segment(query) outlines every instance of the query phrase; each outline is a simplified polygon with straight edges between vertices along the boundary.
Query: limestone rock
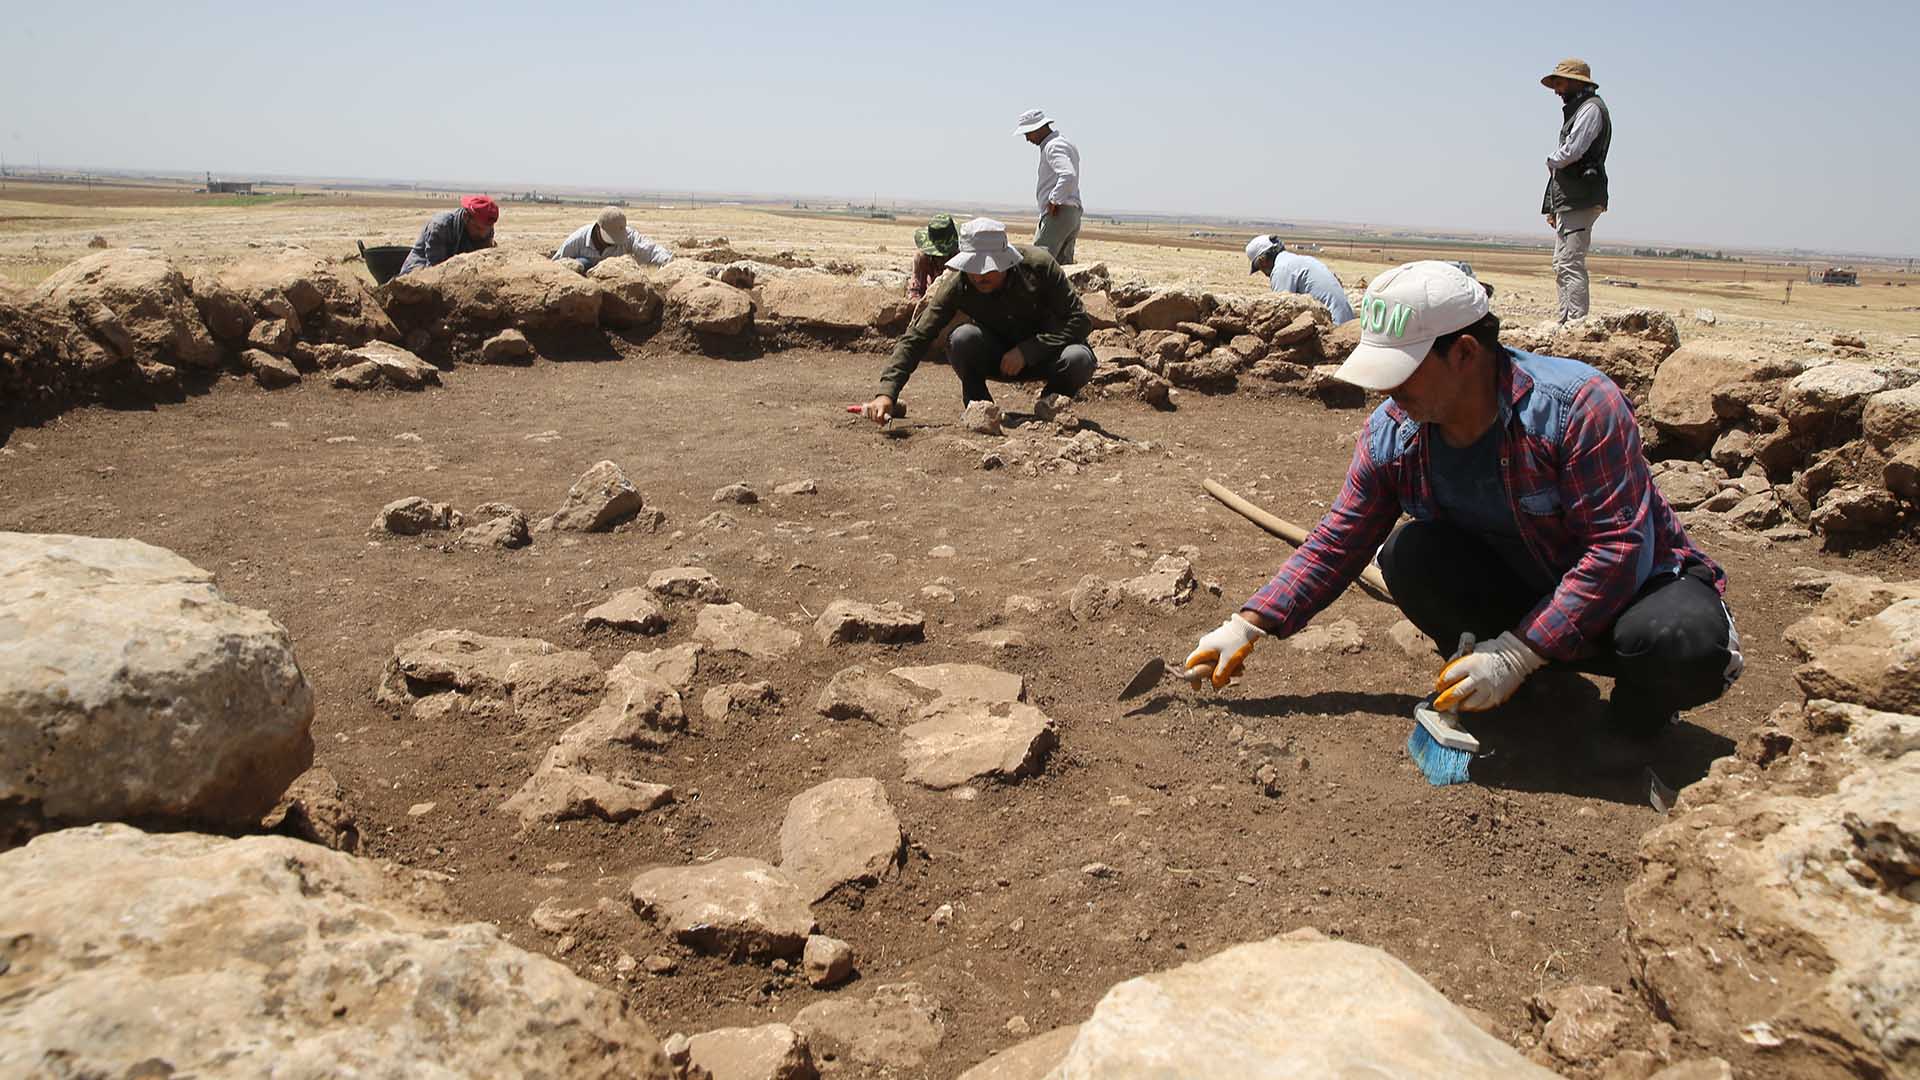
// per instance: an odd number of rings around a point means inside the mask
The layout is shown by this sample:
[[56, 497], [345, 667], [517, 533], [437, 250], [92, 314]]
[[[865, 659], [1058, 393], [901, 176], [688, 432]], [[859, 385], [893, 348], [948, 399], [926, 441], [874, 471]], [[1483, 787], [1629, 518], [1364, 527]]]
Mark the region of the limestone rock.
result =
[[1747, 348], [1715, 340], [1684, 344], [1660, 362], [1653, 379], [1646, 409], [1646, 418], [1665, 433], [1701, 445], [1712, 438], [1722, 422], [1713, 405], [1713, 391], [1726, 384], [1749, 380], [1760, 367], [1760, 361]]
[[1872, 532], [1889, 528], [1897, 521], [1900, 505], [1888, 490], [1855, 484], [1843, 484], [1831, 489], [1822, 496], [1811, 517], [1811, 525], [1820, 532], [1832, 535], [1848, 535]]
[[572, 485], [560, 508], [543, 523], [543, 527], [559, 531], [602, 532], [638, 515], [643, 505], [642, 495], [616, 463], [604, 460], [593, 465]]
[[771, 278], [758, 286], [759, 317], [765, 324], [818, 333], [855, 335], [869, 329], [882, 333], [895, 333], [903, 329], [914, 308], [897, 292], [856, 284], [821, 273], [793, 273]]
[[787, 873], [754, 859], [733, 857], [693, 866], [659, 868], [641, 873], [631, 887], [634, 910], [674, 936], [678, 941], [701, 952], [732, 957], [798, 957], [815, 926], [804, 890]]
[[1164, 555], [1157, 559], [1147, 573], [1115, 583], [1119, 592], [1152, 608], [1172, 609], [1184, 604], [1191, 599], [1197, 586], [1190, 561], [1178, 555]]
[[647, 588], [664, 597], [686, 598], [697, 599], [711, 603], [727, 603], [728, 598], [724, 590], [710, 571], [700, 567], [675, 567], [652, 572], [647, 581]]
[[919, 720], [904, 730], [901, 754], [907, 764], [906, 781], [937, 790], [949, 789], [982, 778], [1010, 780], [1039, 773], [1047, 753], [1058, 743], [1053, 721], [1033, 706], [1015, 702], [986, 702], [963, 698], [942, 698], [922, 709]]
[[674, 793], [670, 786], [638, 781], [622, 777], [610, 778], [562, 765], [543, 763], [520, 789], [500, 807], [503, 812], [516, 815], [525, 827], [559, 821], [593, 818], [614, 823], [624, 822], [673, 801]]
[[808, 937], [803, 954], [803, 971], [810, 985], [818, 989], [830, 988], [843, 982], [852, 975], [854, 968], [854, 954], [851, 945], [838, 939], [816, 934]]
[[1320, 350], [1325, 363], [1340, 364], [1357, 348], [1362, 330], [1361, 320], [1355, 318], [1338, 326], [1322, 330], [1320, 337]]
[[1026, 698], [1026, 686], [1024, 676], [972, 664], [945, 663], [918, 667], [893, 668], [889, 674], [944, 697], [967, 698], [982, 701], [1020, 701]]
[[601, 289], [602, 295], [599, 317], [602, 324], [614, 329], [627, 330], [647, 326], [659, 321], [664, 307], [664, 300], [660, 281], [652, 270], [640, 266], [628, 258], [606, 259], [592, 267], [586, 277]]
[[1173, 330], [1181, 323], [1195, 323], [1203, 321], [1213, 308], [1215, 300], [1209, 295], [1185, 289], [1166, 289], [1154, 292], [1146, 298], [1125, 308], [1121, 313], [1122, 320], [1137, 331], [1156, 330]]
[[1655, 477], [1655, 485], [1672, 508], [1676, 510], [1691, 510], [1701, 505], [1718, 493], [1720, 489], [1717, 481], [1702, 471], [1676, 468], [1667, 470]]
[[996, 1054], [962, 1073], [957, 1080], [1045, 1080], [1062, 1061], [1079, 1032], [1079, 1025], [1069, 1025], [1025, 1040]]
[[115, 249], [83, 257], [53, 273], [35, 290], [35, 303], [44, 310], [66, 316], [71, 326], [66, 352], [84, 366], [154, 364], [169, 367], [211, 369], [220, 362], [220, 352], [189, 295], [185, 277], [160, 253], [144, 249]]
[[1078, 582], [1068, 598], [1069, 612], [1078, 621], [1092, 621], [1105, 617], [1117, 609], [1121, 601], [1121, 595], [1111, 582], [1096, 575], [1086, 575]]
[[386, 504], [378, 513], [369, 527], [369, 532], [404, 536], [417, 535], [424, 532], [445, 530], [459, 523], [458, 516], [449, 503], [432, 503], [423, 497], [409, 496]]
[[300, 343], [331, 344], [355, 347], [377, 340], [398, 341], [402, 337], [361, 275], [322, 255], [298, 247], [247, 256], [214, 272], [197, 271], [191, 287], [204, 315], [223, 308], [217, 320], [209, 317], [209, 326], [222, 340], [234, 341], [247, 332], [238, 328], [256, 320], [284, 321]]
[[801, 635], [775, 619], [752, 611], [737, 603], [729, 604], [708, 604], [698, 613], [693, 639], [716, 650], [740, 652], [757, 659], [781, 659], [796, 651], [801, 645]]
[[925, 640], [925, 617], [923, 613], [908, 611], [895, 604], [877, 605], [842, 599], [830, 602], [814, 623], [815, 634], [823, 644], [832, 645], [857, 642], [904, 643]]
[[997, 404], [986, 401], [976, 401], [968, 404], [963, 412], [961, 419], [961, 426], [970, 432], [987, 435], [1002, 435], [1002, 414]]
[[1883, 466], [1882, 481], [1887, 489], [1902, 498], [1911, 502], [1920, 502], [1920, 442], [1905, 447]]
[[1410, 969], [1382, 951], [1340, 941], [1274, 939], [1230, 948], [1204, 960], [1122, 982], [1110, 990], [1087, 1019], [1052, 1076], [1067, 1080], [1153, 1076], [1374, 1076], [1527, 1080], [1553, 1076], [1482, 1030]]
[[666, 294], [666, 308], [674, 319], [697, 333], [727, 337], [736, 337], [746, 332], [753, 323], [754, 307], [751, 296], [739, 288], [702, 277], [683, 277], [674, 283]]
[[1884, 452], [1895, 452], [1920, 440], [1920, 384], [1899, 389], [1884, 390], [1869, 397], [1864, 405], [1862, 422], [1863, 434], [1874, 447]]
[[510, 328], [501, 331], [486, 340], [481, 347], [480, 355], [483, 362], [491, 364], [508, 364], [533, 360], [537, 356], [534, 347], [520, 330]]
[[302, 378], [298, 368], [290, 361], [258, 349], [246, 349], [241, 356], [242, 364], [260, 386], [267, 389], [275, 389], [298, 384]]
[[313, 697], [285, 630], [265, 612], [234, 605], [213, 585], [213, 575], [166, 550], [135, 541], [0, 532], [0, 846], [23, 839], [37, 824], [151, 819], [249, 827], [273, 808], [287, 785], [311, 765]]
[[1850, 363], [1832, 363], [1811, 368], [1794, 377], [1788, 384], [1781, 400], [1780, 410], [1795, 433], [1818, 432], [1859, 417], [1866, 399], [1887, 388], [1887, 379], [1866, 365]]
[[682, 694], [688, 692], [698, 669], [698, 658], [703, 646], [693, 641], [673, 647], [646, 652], [629, 652], [608, 672], [609, 686], [613, 685], [621, 674], [658, 682]]
[[817, 494], [819, 489], [816, 481], [810, 478], [779, 484], [775, 489], [775, 495], [787, 496], [810, 495]]
[[837, 720], [863, 720], [891, 728], [904, 726], [933, 695], [893, 675], [871, 672], [858, 664], [838, 671], [823, 688], [816, 702], [816, 710], [820, 715]]
[[330, 770], [317, 766], [299, 776], [282, 796], [278, 804], [260, 821], [261, 828], [351, 854], [358, 850], [360, 839], [359, 825], [343, 791]]
[[1315, 622], [1286, 639], [1288, 646], [1296, 650], [1311, 653], [1335, 653], [1352, 655], [1363, 651], [1365, 647], [1364, 638], [1359, 626], [1354, 620], [1344, 618], [1327, 622]]
[[453, 693], [530, 725], [540, 725], [586, 712], [605, 690], [605, 678], [588, 653], [564, 650], [539, 639], [494, 637], [460, 629], [422, 631], [398, 643], [383, 673], [376, 699], [388, 705], [411, 706], [430, 696]]
[[905, 850], [905, 834], [879, 780], [869, 779], [835, 779], [806, 790], [789, 802], [780, 834], [781, 866], [813, 901], [824, 898], [845, 884], [874, 884], [897, 875]]
[[96, 826], [48, 835], [0, 858], [0, 901], [12, 940], [33, 945], [12, 955], [7, 1008], [0, 1016], [0, 1074], [99, 1076], [556, 1076], [666, 1080], [672, 1077], [650, 1032], [617, 998], [552, 961], [511, 946], [487, 923], [448, 924], [439, 916], [453, 908], [424, 878], [284, 837], [225, 839], [189, 834], [148, 835], [123, 826]]
[[1422, 632], [1410, 621], [1401, 618], [1389, 628], [1388, 635], [1400, 651], [1411, 660], [1428, 661], [1437, 656], [1437, 648], [1432, 639]]
[[723, 1028], [691, 1036], [688, 1047], [691, 1066], [708, 1072], [713, 1080], [812, 1080], [819, 1076], [807, 1041], [786, 1024], [773, 1023], [751, 1028]]
[[806, 1006], [794, 1018], [791, 1025], [805, 1036], [818, 1055], [878, 1069], [920, 1072], [945, 1034], [945, 1024], [937, 1004], [918, 983], [878, 985], [870, 996], [860, 999], [829, 999]]
[[1613, 1047], [1617, 1033], [1632, 1022], [1635, 1014], [1623, 996], [1609, 988], [1596, 986], [1566, 986], [1536, 995], [1529, 1004], [1534, 1013], [1546, 1022], [1542, 1040], [1553, 1057], [1572, 1065], [1597, 1063]]
[[439, 370], [410, 351], [383, 341], [374, 341], [346, 352], [346, 365], [334, 371], [330, 379], [331, 385], [338, 389], [367, 390], [383, 386], [404, 390], [418, 390], [441, 382]]
[[584, 616], [583, 625], [590, 629], [595, 627], [647, 634], [662, 633], [668, 626], [667, 617], [648, 589], [635, 587], [621, 590], [605, 602], [588, 610]]
[[1894, 601], [1875, 614], [1850, 623], [1825, 615], [1815, 615], [1790, 626], [1785, 634], [1787, 642], [1807, 660], [1793, 673], [1796, 681], [1809, 699], [1831, 699], [1894, 712], [1920, 714], [1920, 599], [1908, 598]]
[[292, 324], [287, 319], [267, 318], [253, 323], [246, 337], [246, 344], [254, 349], [272, 354], [284, 355], [290, 353], [295, 342], [295, 337]]
[[438, 345], [446, 345], [448, 333], [487, 336], [508, 325], [526, 328], [590, 330], [598, 324], [603, 293], [600, 287], [569, 268], [528, 249], [497, 247], [458, 255], [440, 264], [391, 279], [374, 292], [401, 333], [424, 332]]
[[732, 682], [710, 689], [702, 699], [702, 715], [711, 724], [719, 724], [766, 712], [776, 707], [780, 699], [770, 682], [763, 680], [755, 682]]
[[457, 545], [464, 548], [512, 550], [531, 544], [530, 526], [526, 514], [514, 507], [500, 506], [500, 512], [464, 529], [456, 539]]

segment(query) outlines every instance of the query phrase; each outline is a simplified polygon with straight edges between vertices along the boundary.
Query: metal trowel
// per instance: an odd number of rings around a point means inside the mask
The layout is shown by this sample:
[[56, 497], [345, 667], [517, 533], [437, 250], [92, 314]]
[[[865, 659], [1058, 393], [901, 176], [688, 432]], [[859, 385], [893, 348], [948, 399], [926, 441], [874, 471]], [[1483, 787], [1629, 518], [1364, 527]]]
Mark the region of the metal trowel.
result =
[[1183, 662], [1170, 661], [1156, 656], [1145, 663], [1127, 684], [1117, 698], [1122, 701], [1139, 696], [1153, 689], [1168, 677], [1187, 683], [1197, 691], [1212, 669], [1208, 668], [1197, 669], [1191, 679], [1186, 673]]

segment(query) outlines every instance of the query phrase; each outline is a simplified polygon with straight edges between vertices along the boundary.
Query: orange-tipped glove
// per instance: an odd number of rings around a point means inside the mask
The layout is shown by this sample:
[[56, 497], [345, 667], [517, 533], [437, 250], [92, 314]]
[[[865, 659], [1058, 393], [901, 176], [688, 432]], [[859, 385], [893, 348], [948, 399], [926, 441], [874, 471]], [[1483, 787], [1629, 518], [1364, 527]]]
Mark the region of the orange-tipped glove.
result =
[[1435, 681], [1436, 698], [1433, 704], [1437, 710], [1475, 712], [1491, 709], [1509, 700], [1528, 676], [1544, 665], [1545, 661], [1512, 632], [1504, 632], [1495, 639], [1476, 645], [1471, 634], [1463, 634], [1453, 659], [1446, 664]]
[[1195, 685], [1210, 675], [1214, 688], [1223, 688], [1240, 673], [1243, 663], [1257, 641], [1268, 635], [1236, 612], [1219, 627], [1202, 637], [1185, 662], [1185, 677]]

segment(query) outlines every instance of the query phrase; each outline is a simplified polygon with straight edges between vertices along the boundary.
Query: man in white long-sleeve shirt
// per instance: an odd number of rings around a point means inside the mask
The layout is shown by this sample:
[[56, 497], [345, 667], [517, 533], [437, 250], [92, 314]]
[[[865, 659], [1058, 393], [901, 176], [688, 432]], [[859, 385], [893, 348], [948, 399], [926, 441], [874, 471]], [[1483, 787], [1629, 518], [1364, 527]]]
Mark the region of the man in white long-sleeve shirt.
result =
[[1072, 263], [1083, 211], [1080, 189], [1080, 155], [1077, 148], [1054, 128], [1054, 121], [1041, 109], [1024, 112], [1017, 121], [1016, 132], [1041, 149], [1036, 194], [1040, 217], [1033, 244], [1045, 249], [1062, 265]]
[[674, 258], [667, 249], [628, 227], [625, 214], [619, 207], [609, 206], [602, 210], [596, 222], [582, 227], [571, 234], [554, 255], [554, 260], [569, 262], [584, 273], [605, 259], [623, 254], [629, 255], [640, 265], [665, 265]]
[[1559, 321], [1584, 318], [1589, 311], [1589, 284], [1586, 263], [1594, 222], [1608, 208], [1608, 179], [1605, 165], [1612, 134], [1610, 114], [1585, 61], [1571, 58], [1561, 61], [1551, 73], [1541, 79], [1542, 84], [1560, 96], [1563, 102], [1563, 122], [1557, 147], [1546, 159], [1549, 178], [1541, 209], [1549, 226], [1557, 231], [1553, 261], [1558, 291]]

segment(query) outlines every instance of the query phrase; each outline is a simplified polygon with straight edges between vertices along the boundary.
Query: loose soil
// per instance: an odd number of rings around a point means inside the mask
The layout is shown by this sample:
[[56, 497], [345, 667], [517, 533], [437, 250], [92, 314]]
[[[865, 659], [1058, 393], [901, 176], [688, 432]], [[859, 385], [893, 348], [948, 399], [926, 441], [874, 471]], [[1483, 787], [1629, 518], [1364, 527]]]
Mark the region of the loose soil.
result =
[[[1016, 1040], [1004, 1026], [1019, 1015], [1037, 1032], [1083, 1019], [1113, 982], [1304, 925], [1388, 950], [1513, 1039], [1531, 1030], [1527, 996], [1567, 982], [1624, 986], [1621, 901], [1640, 835], [1658, 821], [1637, 770], [1600, 770], [1580, 747], [1602, 709], [1604, 680], [1538, 678], [1492, 730], [1499, 751], [1482, 784], [1431, 789], [1404, 756], [1411, 709], [1436, 663], [1405, 657], [1386, 636], [1396, 611], [1352, 590], [1320, 618], [1358, 621], [1368, 644], [1358, 655], [1306, 654], [1274, 641], [1256, 650], [1243, 683], [1216, 697], [1171, 687], [1129, 707], [1113, 696], [1147, 657], [1179, 656], [1277, 569], [1288, 550], [1199, 491], [1209, 475], [1295, 522], [1316, 521], [1337, 488], [1364, 410], [1334, 411], [1294, 398], [1184, 396], [1177, 413], [1094, 401], [1081, 414], [1108, 434], [1153, 443], [1072, 475], [977, 470], [978, 453], [956, 446], [957, 386], [944, 369], [924, 367], [908, 395], [914, 417], [891, 437], [840, 412], [870, 392], [879, 357], [799, 351], [738, 363], [673, 353], [656, 343], [613, 362], [456, 369], [430, 394], [348, 394], [312, 384], [270, 394], [233, 379], [188, 402], [141, 413], [88, 408], [13, 435], [0, 451], [0, 528], [140, 538], [214, 570], [227, 594], [284, 622], [316, 694], [317, 760], [342, 782], [371, 855], [442, 873], [463, 911], [623, 994], [659, 1033], [784, 1020], [824, 994], [772, 968], [686, 955], [625, 910], [626, 885], [644, 867], [733, 854], [774, 860], [786, 800], [833, 776], [882, 778], [913, 842], [901, 880], [819, 904], [822, 931], [854, 943], [862, 983], [920, 980], [941, 1003], [949, 1026], [928, 1073], [947, 1077]], [[526, 834], [498, 810], [559, 732], [468, 720], [432, 727], [376, 706], [372, 690], [395, 641], [429, 627], [540, 637], [614, 663], [626, 652], [686, 641], [695, 607], [676, 606], [671, 630], [653, 639], [581, 630], [581, 612], [659, 568], [703, 564], [746, 606], [805, 627], [831, 599], [898, 600], [930, 617], [926, 644], [824, 648], [813, 637], [790, 663], [704, 658], [687, 708], [694, 722], [643, 778], [675, 786], [677, 803], [624, 825], [570, 822]], [[1044, 775], [961, 800], [902, 784], [894, 732], [817, 716], [814, 695], [841, 666], [979, 662], [1026, 674], [1032, 700], [1060, 724], [1061, 742]], [[1680, 787], [1794, 691], [1780, 630], [1802, 612], [1785, 585], [1802, 564], [1908, 573], [1892, 553], [1833, 558], [1806, 544], [1720, 545], [1700, 538], [1727, 567], [1748, 656], [1747, 675], [1724, 700], [1692, 713], [1657, 768]], [[539, 539], [522, 552], [452, 552], [434, 537], [369, 539], [366, 524], [385, 502], [414, 493], [467, 508], [495, 499], [544, 514], [589, 464], [616, 460], [670, 520], [661, 530]], [[1163, 616], [1132, 609], [1092, 625], [1073, 621], [1064, 596], [1084, 573], [1126, 577], [1185, 544], [1220, 590]], [[704, 690], [737, 679], [769, 679], [785, 700], [776, 714], [716, 726], [698, 715]], [[578, 908], [614, 898], [564, 944], [529, 927], [528, 914], [550, 896]], [[738, 528], [702, 528], [714, 489], [739, 480], [755, 485], [762, 503], [727, 507]], [[1267, 795], [1230, 732], [1279, 746], [1279, 793]], [[998, 656], [966, 637], [1000, 625], [1024, 630], [1031, 646]], [[621, 953], [677, 957], [677, 974], [615, 976]], [[1003, 616], [1010, 594], [1046, 599], [1040, 616]], [[775, 484], [816, 478], [819, 495], [773, 497]], [[918, 590], [947, 577], [956, 601], [924, 602]], [[1031, 399], [1015, 389], [1000, 396], [1017, 415]], [[1081, 872], [1094, 861], [1119, 871], [1108, 880]], [[944, 903], [955, 910], [944, 929], [927, 920]]]

